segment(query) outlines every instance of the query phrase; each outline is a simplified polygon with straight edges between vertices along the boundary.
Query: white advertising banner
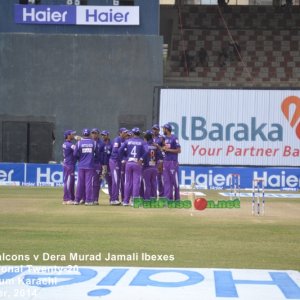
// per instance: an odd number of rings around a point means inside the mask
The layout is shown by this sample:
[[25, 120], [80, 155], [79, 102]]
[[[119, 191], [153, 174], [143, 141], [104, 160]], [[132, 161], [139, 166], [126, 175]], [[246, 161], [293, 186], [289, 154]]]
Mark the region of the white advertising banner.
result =
[[139, 6], [77, 6], [77, 25], [139, 25]]
[[170, 123], [173, 129], [173, 133], [178, 136], [182, 151], [179, 157], [180, 164], [197, 165], [246, 165], [269, 166], [300, 166], [300, 90], [244, 90], [222, 89], [160, 89], [160, 124]]
[[[221, 269], [185, 268], [152, 268], [130, 267], [97, 267], [61, 266], [43, 266], [25, 265], [7, 266], [0, 266], [0, 299], [33, 300], [82, 300], [97, 299], [118, 300], [122, 299], [141, 300], [165, 299], [180, 300], [184, 299], [193, 300], [203, 299], [208, 300], [225, 300], [229, 299], [240, 300], [275, 300], [300, 299], [300, 275], [298, 271]], [[145, 258], [146, 253], [133, 253], [139, 260]]]

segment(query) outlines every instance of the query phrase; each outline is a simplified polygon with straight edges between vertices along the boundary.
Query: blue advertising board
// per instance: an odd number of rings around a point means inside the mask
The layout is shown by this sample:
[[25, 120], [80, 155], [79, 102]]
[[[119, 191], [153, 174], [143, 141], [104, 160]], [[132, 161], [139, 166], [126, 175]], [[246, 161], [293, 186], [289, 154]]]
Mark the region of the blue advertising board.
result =
[[63, 170], [62, 165], [58, 164], [37, 164], [15, 163], [0, 163], [0, 184], [5, 185], [13, 185], [36, 186], [62, 186], [63, 182]]
[[140, 25], [139, 6], [85, 6], [63, 5], [15, 5], [15, 22], [22, 24], [30, 24], [69, 25], [118, 25], [116, 26], [125, 25]]
[[180, 169], [180, 183], [183, 185], [189, 185], [193, 184], [209, 188], [216, 188], [229, 187], [232, 174], [240, 174], [240, 188], [251, 188], [253, 179], [262, 178], [267, 189], [300, 189], [300, 168], [287, 168], [265, 167], [220, 167], [198, 166], [182, 166]]
[[[229, 187], [232, 174], [240, 174], [240, 184], [241, 188], [251, 188], [253, 179], [263, 178], [265, 183], [265, 188], [270, 189], [300, 189], [300, 168], [276, 168], [270, 167], [266, 168], [254, 167], [220, 167], [198, 166], [180, 166], [179, 181], [181, 185], [190, 185], [194, 184], [206, 188], [224, 188]], [[63, 183], [63, 169], [61, 164], [35, 164], [13, 163], [0, 163], [0, 183], [19, 183], [20, 185], [35, 186], [61, 186]]]
[[1, 163], [0, 166], [0, 182], [24, 182], [26, 181], [25, 176], [25, 164], [15, 163]]

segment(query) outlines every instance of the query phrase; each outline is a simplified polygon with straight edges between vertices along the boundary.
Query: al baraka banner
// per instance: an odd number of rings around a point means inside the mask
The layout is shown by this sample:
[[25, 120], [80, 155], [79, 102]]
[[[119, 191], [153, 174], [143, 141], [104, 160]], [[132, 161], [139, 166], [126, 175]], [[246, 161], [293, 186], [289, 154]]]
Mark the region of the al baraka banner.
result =
[[172, 124], [174, 134], [178, 136], [182, 149], [179, 160], [180, 164], [195, 165], [246, 165], [269, 166], [300, 166], [300, 90], [251, 90], [217, 89], [160, 89], [160, 124], [168, 123]]

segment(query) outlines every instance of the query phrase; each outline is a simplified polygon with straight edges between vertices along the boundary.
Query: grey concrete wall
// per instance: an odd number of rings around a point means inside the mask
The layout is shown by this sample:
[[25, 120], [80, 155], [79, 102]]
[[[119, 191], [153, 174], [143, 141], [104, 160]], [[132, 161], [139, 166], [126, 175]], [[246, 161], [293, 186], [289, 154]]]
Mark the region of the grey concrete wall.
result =
[[41, 116], [55, 120], [55, 132], [56, 136], [55, 155], [56, 160], [61, 160], [61, 144], [63, 140], [63, 130], [68, 129], [74, 129], [78, 131], [86, 127], [98, 127], [102, 129], [108, 129], [114, 136], [120, 125], [125, 122], [140, 123], [143, 119], [146, 128], [152, 125], [153, 91], [155, 86], [162, 84], [162, 38], [157, 36], [124, 36], [76, 35], [55, 35], [7, 33], [1, 33], [0, 38], [0, 115], [30, 118]]

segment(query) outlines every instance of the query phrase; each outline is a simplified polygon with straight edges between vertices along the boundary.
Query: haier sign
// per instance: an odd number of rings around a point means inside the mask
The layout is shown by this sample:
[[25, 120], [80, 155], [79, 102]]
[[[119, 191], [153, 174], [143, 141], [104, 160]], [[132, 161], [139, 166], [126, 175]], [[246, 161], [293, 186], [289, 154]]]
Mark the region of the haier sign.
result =
[[35, 186], [63, 186], [63, 172], [62, 165], [58, 164], [37, 164], [15, 163], [0, 163], [0, 185], [12, 185]]
[[[180, 166], [179, 171], [179, 177], [180, 185], [189, 185], [194, 184], [206, 188], [228, 188], [230, 184], [230, 180], [233, 174], [240, 174], [241, 177], [240, 188], [252, 188], [252, 179], [263, 178], [265, 183], [265, 188], [270, 189], [287, 189], [300, 190], [300, 168], [271, 168], [249, 167], [224, 167], [202, 166]], [[63, 186], [63, 169], [61, 164], [40, 164], [8, 163], [0, 163], [0, 185], [13, 185], [36, 186]]]
[[23, 24], [35, 24], [70, 25], [139, 25], [139, 6], [84, 6], [62, 5], [15, 5], [15, 22]]
[[[180, 300], [184, 299], [195, 300], [203, 299], [210, 300], [234, 299], [239, 300], [273, 300], [300, 299], [300, 275], [298, 271], [247, 270], [229, 269], [171, 268], [109, 267], [85, 267], [71, 266], [67, 267], [49, 266], [29, 266], [0, 266], [0, 281], [1, 285], [0, 298], [6, 299], [10, 298], [32, 300], [68, 299], [77, 300], [101, 299], [114, 300], [124, 299], [141, 300], [164, 299]], [[19, 296], [18, 291], [25, 291]]]

